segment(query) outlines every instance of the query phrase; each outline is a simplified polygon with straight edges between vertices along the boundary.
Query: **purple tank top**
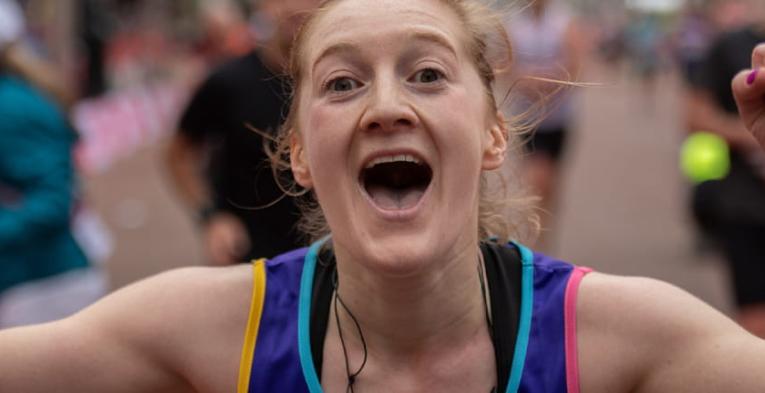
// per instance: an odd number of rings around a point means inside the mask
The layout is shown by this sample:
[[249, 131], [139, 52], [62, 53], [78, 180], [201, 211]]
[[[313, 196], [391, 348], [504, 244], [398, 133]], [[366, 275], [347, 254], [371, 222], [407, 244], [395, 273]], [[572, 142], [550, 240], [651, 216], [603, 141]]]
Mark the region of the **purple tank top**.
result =
[[[322, 393], [321, 387], [311, 358], [309, 332], [312, 282], [319, 245], [314, 245], [309, 249], [300, 249], [269, 260], [255, 262], [253, 271], [255, 286], [240, 370], [238, 393], [288, 392], [293, 393]], [[520, 245], [516, 245], [521, 251], [523, 262], [520, 320], [512, 368], [506, 392], [543, 393], [579, 393], [576, 357], [576, 296], [579, 283], [588, 270], [532, 252]]]

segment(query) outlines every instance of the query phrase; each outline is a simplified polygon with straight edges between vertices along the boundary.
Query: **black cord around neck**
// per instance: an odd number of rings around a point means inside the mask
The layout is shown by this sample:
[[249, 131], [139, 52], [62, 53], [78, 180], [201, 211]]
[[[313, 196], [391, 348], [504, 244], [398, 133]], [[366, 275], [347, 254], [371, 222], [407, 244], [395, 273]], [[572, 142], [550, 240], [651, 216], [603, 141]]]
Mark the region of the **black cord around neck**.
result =
[[[333, 274], [333, 286], [335, 291], [334, 306], [334, 310], [337, 328], [343, 352], [348, 382], [346, 393], [355, 393], [354, 386], [357, 378], [364, 368], [367, 362], [368, 354], [366, 342], [362, 331], [359, 322], [347, 306], [340, 296], [338, 291], [339, 285], [337, 274], [337, 270], [335, 270]], [[362, 343], [363, 351], [363, 361], [359, 368], [353, 373], [351, 373], [348, 352], [344, 339], [338, 311], [338, 302], [351, 318], [355, 325]]]
[[[333, 303], [336, 323], [343, 353], [348, 383], [346, 393], [355, 393], [354, 387], [357, 377], [363, 370], [367, 362], [368, 356], [368, 352], [366, 342], [362, 330], [358, 321], [342, 299], [339, 294], [339, 281], [336, 268], [334, 269], [332, 279], [335, 295]], [[362, 363], [354, 373], [351, 373], [350, 364], [347, 347], [345, 343], [338, 311], [338, 302], [348, 314], [352, 320], [359, 334], [363, 349], [363, 359]], [[488, 292], [486, 286], [484, 275], [484, 260], [481, 252], [479, 249], [479, 262], [477, 267], [481, 292], [485, 310], [485, 316], [490, 336], [493, 342], [493, 333], [491, 315], [488, 303]], [[496, 387], [493, 387], [490, 393], [496, 393]]]

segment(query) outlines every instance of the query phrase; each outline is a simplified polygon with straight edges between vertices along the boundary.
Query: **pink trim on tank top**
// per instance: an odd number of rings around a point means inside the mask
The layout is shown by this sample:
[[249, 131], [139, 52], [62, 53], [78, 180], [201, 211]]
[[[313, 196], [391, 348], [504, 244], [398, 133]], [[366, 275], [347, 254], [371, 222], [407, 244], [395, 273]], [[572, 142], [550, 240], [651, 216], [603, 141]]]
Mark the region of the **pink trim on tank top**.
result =
[[567, 393], [580, 393], [577, 340], [577, 328], [576, 324], [578, 288], [584, 276], [592, 271], [592, 269], [581, 267], [575, 267], [570, 276], [565, 293], [564, 310], [565, 346]]

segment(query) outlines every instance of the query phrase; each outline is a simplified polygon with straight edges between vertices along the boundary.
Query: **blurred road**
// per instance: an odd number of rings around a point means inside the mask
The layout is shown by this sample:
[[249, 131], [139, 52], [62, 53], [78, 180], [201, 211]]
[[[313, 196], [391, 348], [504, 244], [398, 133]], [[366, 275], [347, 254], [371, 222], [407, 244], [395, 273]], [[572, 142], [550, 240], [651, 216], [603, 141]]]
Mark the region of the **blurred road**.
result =
[[[730, 311], [727, 275], [724, 267], [714, 255], [701, 255], [696, 250], [696, 241], [687, 212], [687, 185], [677, 170], [677, 153], [681, 138], [682, 110], [679, 93], [680, 83], [674, 76], [662, 76], [654, 89], [647, 89], [621, 72], [593, 64], [584, 80], [602, 82], [603, 86], [583, 88], [579, 94], [579, 115], [567, 162], [558, 218], [549, 235], [553, 245], [551, 254], [606, 273], [650, 276], [674, 283], [724, 311]], [[202, 264], [202, 248], [190, 217], [179, 204], [170, 186], [161, 161], [162, 146], [144, 147], [135, 155], [118, 163], [107, 172], [86, 179], [89, 201], [101, 215], [115, 239], [114, 254], [107, 264], [115, 288], [151, 274], [174, 267]]]

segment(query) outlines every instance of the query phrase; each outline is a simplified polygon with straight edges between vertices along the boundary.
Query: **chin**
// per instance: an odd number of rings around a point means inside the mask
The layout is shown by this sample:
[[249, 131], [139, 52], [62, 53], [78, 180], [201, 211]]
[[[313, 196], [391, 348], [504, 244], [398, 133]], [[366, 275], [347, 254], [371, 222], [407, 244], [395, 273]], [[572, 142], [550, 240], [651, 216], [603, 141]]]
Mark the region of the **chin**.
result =
[[[382, 276], [395, 277], [411, 277], [429, 271], [444, 261], [450, 252], [450, 244], [443, 244], [445, 240], [451, 238], [449, 234], [437, 231], [430, 231], [426, 230], [413, 230], [395, 231], [375, 236], [364, 243], [366, 245], [360, 249], [360, 261], [369, 269]], [[452, 246], [456, 242], [450, 242]]]

